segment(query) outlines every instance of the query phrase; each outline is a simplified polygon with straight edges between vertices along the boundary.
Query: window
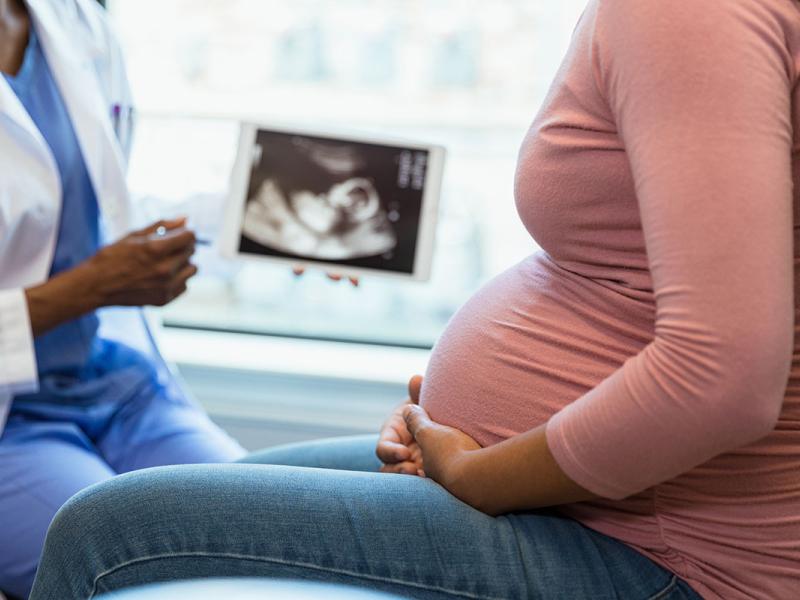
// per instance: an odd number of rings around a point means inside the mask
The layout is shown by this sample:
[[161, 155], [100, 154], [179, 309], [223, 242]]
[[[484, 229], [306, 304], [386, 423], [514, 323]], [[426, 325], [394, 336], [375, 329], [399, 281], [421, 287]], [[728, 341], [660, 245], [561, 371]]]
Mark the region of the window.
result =
[[131, 187], [153, 218], [188, 213], [202, 235], [214, 236], [235, 150], [238, 118], [250, 118], [269, 123], [343, 129], [439, 143], [449, 148], [432, 280], [424, 284], [366, 278], [359, 289], [330, 284], [319, 272], [297, 278], [285, 267], [251, 263], [226, 263], [207, 250], [199, 251], [200, 272], [188, 294], [165, 310], [165, 320], [170, 325], [422, 347], [430, 347], [454, 311], [489, 277], [535, 250], [535, 245], [518, 220], [513, 203], [513, 177], [517, 150], [557, 68], [585, 0], [204, 0], [107, 0], [108, 9], [125, 50], [139, 111], [139, 124], [131, 166]]

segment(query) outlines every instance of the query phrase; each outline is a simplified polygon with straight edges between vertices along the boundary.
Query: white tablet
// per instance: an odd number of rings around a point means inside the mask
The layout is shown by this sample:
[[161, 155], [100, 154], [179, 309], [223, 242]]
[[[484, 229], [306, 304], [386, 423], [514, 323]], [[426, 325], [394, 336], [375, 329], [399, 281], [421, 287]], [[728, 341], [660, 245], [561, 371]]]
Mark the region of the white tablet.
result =
[[283, 129], [249, 123], [243, 123], [220, 243], [223, 255], [230, 257], [278, 261], [297, 266], [318, 266], [346, 276], [377, 274], [421, 280], [429, 279], [445, 153], [444, 147], [375, 138]]

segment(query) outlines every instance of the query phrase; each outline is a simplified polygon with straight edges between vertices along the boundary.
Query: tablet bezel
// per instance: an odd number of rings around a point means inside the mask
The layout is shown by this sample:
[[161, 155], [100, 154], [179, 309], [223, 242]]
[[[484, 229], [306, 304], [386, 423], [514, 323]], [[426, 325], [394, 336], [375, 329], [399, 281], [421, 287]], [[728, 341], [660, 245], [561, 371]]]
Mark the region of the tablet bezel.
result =
[[[297, 128], [248, 121], [241, 124], [236, 160], [232, 171], [230, 186], [224, 209], [223, 224], [219, 245], [220, 252], [225, 258], [264, 261], [301, 268], [318, 268], [347, 277], [378, 276], [425, 282], [430, 279], [446, 151], [444, 147], [433, 144], [426, 144], [382, 136], [345, 134], [329, 130]], [[258, 132], [263, 131], [328, 139], [338, 141], [381, 145], [428, 151], [428, 159], [419, 220], [413, 271], [409, 273], [339, 264], [335, 262], [254, 254], [239, 251], [244, 214], [247, 203], [251, 171], [251, 159]]]

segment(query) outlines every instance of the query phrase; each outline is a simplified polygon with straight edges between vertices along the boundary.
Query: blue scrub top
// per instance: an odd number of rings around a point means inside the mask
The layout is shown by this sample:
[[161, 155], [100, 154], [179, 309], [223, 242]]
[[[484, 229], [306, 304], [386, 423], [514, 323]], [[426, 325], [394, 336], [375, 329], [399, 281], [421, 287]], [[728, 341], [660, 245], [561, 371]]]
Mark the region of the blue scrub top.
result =
[[[14, 76], [4, 75], [6, 79], [48, 144], [56, 161], [62, 184], [62, 206], [51, 276], [72, 268], [95, 254], [99, 248], [101, 239], [97, 198], [70, 118], [58, 88], [54, 80], [33, 27], [31, 27], [29, 41], [20, 71]], [[21, 399], [47, 399], [51, 396], [80, 398], [84, 401], [96, 401], [106, 394], [115, 395], [131, 385], [156, 378], [155, 369], [144, 357], [117, 343], [103, 340], [98, 337], [99, 318], [92, 312], [56, 328], [36, 338], [35, 345], [41, 388], [39, 394], [17, 397]]]

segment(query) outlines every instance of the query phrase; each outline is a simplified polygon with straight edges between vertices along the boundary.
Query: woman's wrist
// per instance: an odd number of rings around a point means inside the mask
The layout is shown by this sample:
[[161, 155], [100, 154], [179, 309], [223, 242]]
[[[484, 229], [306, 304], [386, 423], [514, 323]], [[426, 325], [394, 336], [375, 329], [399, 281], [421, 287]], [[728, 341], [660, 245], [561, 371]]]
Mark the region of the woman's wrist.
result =
[[496, 467], [492, 463], [492, 458], [486, 448], [462, 452], [453, 463], [453, 470], [452, 489], [448, 487], [452, 494], [479, 511], [495, 516], [501, 512], [496, 505], [497, 493], [497, 483], [493, 477]]
[[597, 497], [571, 480], [560, 468], [549, 449], [546, 437], [546, 423], [529, 431], [509, 438], [500, 443], [474, 451], [466, 466], [467, 475], [472, 484], [470, 489], [477, 507], [484, 512], [494, 515], [523, 510], [529, 510], [591, 500]]

